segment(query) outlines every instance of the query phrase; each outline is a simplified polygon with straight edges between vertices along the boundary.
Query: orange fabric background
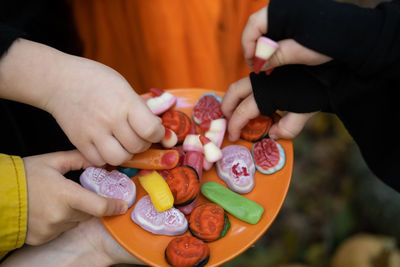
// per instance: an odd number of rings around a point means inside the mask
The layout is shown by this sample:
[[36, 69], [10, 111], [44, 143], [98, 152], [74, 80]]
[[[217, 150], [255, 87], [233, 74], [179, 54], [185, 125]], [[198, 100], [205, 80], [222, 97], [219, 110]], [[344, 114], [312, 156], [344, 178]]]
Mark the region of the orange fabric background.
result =
[[70, 0], [79, 33], [84, 45], [84, 56], [108, 65], [122, 74], [135, 89], [139, 93], [147, 92], [150, 87], [157, 87], [163, 89], [197, 87], [224, 91], [233, 82], [247, 75], [250, 71], [245, 65], [242, 53], [240, 40], [242, 31], [250, 15], [267, 4], [267, 0], [115, 0], [111, 1], [101, 0]]

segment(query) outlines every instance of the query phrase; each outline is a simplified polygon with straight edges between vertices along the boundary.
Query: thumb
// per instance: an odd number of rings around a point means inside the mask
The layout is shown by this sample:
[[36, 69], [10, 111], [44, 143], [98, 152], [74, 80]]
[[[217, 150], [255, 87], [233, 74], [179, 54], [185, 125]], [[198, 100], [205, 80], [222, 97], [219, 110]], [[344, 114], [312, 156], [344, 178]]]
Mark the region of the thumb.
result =
[[318, 112], [308, 113], [293, 113], [289, 112], [283, 117], [279, 121], [279, 122], [272, 125], [268, 133], [269, 137], [273, 139], [277, 139], [281, 138], [286, 139], [292, 139], [298, 135], [304, 127], [306, 123], [311, 117]]
[[276, 67], [290, 64], [294, 64], [311, 65], [311, 66], [318, 65], [325, 63], [331, 60], [331, 58], [323, 54], [319, 53], [304, 46], [292, 39], [286, 39], [278, 42], [279, 46], [277, 50], [274, 53], [267, 61], [263, 66], [262, 70], [268, 70]]
[[126, 201], [118, 199], [106, 198], [99, 195], [84, 188], [78, 184], [72, 182], [71, 187], [68, 191], [67, 196], [67, 201], [70, 207], [74, 209], [97, 217], [123, 214], [127, 211], [128, 207], [128, 203]]

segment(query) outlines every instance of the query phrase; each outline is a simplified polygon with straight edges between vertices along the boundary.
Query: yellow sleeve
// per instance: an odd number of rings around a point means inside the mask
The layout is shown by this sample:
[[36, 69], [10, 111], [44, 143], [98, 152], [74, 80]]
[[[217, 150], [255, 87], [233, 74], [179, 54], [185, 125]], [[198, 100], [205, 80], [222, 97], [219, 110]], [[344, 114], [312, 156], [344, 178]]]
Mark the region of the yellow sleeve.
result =
[[21, 247], [24, 243], [26, 235], [27, 225], [27, 190], [24, 167], [22, 159], [20, 157], [0, 154], [0, 259], [6, 255], [8, 251]]

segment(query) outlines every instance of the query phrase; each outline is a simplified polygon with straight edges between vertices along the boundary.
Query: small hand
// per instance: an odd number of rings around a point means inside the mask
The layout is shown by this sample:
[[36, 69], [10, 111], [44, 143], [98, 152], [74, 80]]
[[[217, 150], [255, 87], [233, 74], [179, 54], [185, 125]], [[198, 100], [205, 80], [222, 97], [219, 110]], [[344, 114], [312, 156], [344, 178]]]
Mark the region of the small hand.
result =
[[[283, 40], [273, 40], [278, 42], [279, 47], [264, 65], [262, 69], [264, 71], [280, 66], [290, 64], [319, 65], [327, 62], [331, 60], [331, 58], [327, 56], [312, 50], [300, 44], [292, 39], [285, 39]], [[264, 7], [250, 16], [242, 34], [242, 47], [246, 63], [249, 68], [253, 70], [253, 61], [256, 47], [257, 39], [261, 36], [268, 33], [268, 7]]]
[[147, 150], [152, 143], [159, 142], [164, 135], [164, 128], [161, 124], [161, 120], [151, 112], [139, 95], [137, 95], [129, 84], [119, 73], [104, 65], [87, 59], [69, 56], [69, 65], [65, 66], [70, 70], [61, 78], [60, 87], [54, 90], [46, 108], [55, 118], [70, 140], [84, 155], [93, 164], [100, 166], [106, 163], [116, 166], [130, 159], [133, 154]]
[[87, 220], [91, 215], [98, 216], [105, 216], [125, 213], [128, 207], [127, 203], [122, 200], [104, 198], [92, 192], [85, 189], [77, 183], [67, 179], [62, 175], [71, 170], [78, 170], [89, 166], [89, 162], [77, 151], [58, 152], [23, 158], [26, 176], [28, 191], [28, 226], [26, 239], [26, 243], [32, 245], [37, 245], [42, 244], [56, 237], [63, 232], [74, 227], [81, 221]]
[[[222, 110], [225, 116], [229, 119], [228, 128], [229, 140], [233, 142], [239, 139], [241, 130], [248, 122], [250, 120], [258, 116], [260, 113], [253, 95], [250, 79], [246, 77], [232, 84], [231, 85], [225, 95], [222, 102]], [[303, 114], [289, 112], [284, 116], [282, 117], [280, 121], [272, 125], [268, 133], [271, 138], [278, 139], [278, 138], [291, 139], [297, 136], [301, 131], [306, 123], [315, 113], [301, 113]]]
[[65, 232], [55, 239], [49, 242], [39, 246], [25, 246], [17, 250], [8, 257], [2, 264], [8, 267], [19, 266], [53, 266], [57, 267], [70, 266], [81, 266], [104, 267], [122, 263], [129, 264], [143, 264], [118, 244], [104, 227], [98, 218], [92, 218], [79, 223], [77, 227]]

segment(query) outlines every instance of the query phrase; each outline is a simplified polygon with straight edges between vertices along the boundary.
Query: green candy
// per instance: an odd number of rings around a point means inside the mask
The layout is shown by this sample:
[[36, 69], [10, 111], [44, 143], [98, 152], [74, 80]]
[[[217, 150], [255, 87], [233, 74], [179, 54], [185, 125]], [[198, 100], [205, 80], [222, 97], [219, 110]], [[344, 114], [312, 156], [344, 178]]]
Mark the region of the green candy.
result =
[[241, 220], [251, 224], [256, 224], [260, 219], [264, 211], [264, 208], [255, 202], [246, 198], [239, 194], [234, 192], [222, 185], [216, 182], [210, 181], [204, 183], [201, 187], [201, 191], [203, 195], [211, 201], [219, 205], [224, 208], [227, 212]]

